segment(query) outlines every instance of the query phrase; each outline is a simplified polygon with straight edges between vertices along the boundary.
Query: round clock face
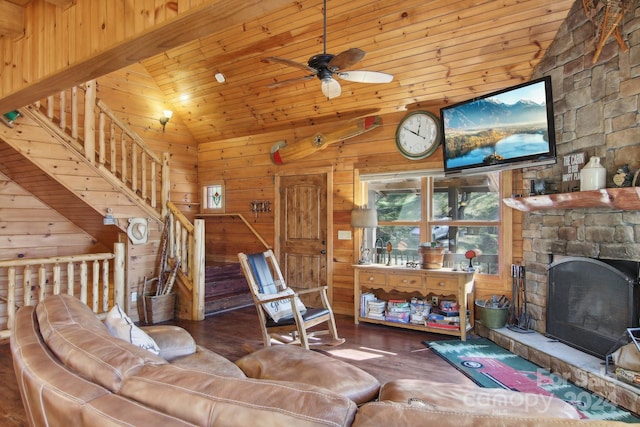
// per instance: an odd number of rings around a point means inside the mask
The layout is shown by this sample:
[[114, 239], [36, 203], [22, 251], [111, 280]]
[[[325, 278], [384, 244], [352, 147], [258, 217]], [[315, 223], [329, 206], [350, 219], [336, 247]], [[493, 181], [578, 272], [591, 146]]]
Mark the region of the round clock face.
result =
[[396, 131], [396, 144], [398, 149], [402, 155], [410, 159], [415, 160], [423, 159], [431, 155], [435, 150], [441, 141], [441, 131], [439, 119], [432, 113], [425, 111], [415, 111], [408, 114], [401, 120]]

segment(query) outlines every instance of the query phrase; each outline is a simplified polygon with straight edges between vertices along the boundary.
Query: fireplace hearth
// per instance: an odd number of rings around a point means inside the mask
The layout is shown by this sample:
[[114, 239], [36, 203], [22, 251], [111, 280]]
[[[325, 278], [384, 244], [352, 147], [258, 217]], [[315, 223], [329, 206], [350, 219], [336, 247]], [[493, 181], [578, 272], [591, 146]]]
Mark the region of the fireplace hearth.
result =
[[580, 350], [603, 359], [619, 345], [626, 343], [626, 329], [630, 327], [638, 327], [639, 303], [640, 294], [639, 277], [640, 263], [635, 261], [601, 260], [583, 257], [563, 257], [549, 264], [548, 271], [547, 314], [546, 335], [561, 341]]

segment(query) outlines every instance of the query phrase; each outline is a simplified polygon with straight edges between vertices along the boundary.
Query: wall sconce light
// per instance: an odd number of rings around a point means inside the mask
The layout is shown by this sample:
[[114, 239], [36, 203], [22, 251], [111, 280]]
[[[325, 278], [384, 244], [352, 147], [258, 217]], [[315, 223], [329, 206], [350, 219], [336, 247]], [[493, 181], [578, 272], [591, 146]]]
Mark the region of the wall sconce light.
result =
[[171, 110], [165, 110], [163, 111], [163, 115], [159, 120], [160, 124], [161, 122], [163, 132], [165, 131], [165, 127], [168, 122], [171, 118], [173, 113]]
[[271, 210], [271, 202], [269, 201], [262, 201], [254, 200], [249, 203], [251, 210], [254, 214], [256, 221], [258, 217], [258, 213], [265, 212], [270, 212]]

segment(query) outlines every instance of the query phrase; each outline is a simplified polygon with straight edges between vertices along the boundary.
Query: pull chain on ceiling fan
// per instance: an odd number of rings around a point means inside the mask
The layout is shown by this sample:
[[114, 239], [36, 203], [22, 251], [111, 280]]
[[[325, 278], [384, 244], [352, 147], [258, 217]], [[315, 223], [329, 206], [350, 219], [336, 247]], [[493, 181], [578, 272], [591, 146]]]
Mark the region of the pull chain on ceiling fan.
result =
[[393, 75], [381, 72], [361, 70], [341, 71], [354, 65], [365, 57], [365, 52], [357, 48], [351, 48], [336, 55], [327, 53], [327, 0], [324, 0], [323, 19], [323, 53], [311, 57], [305, 65], [288, 59], [276, 57], [268, 57], [264, 59], [268, 62], [278, 63], [302, 69], [311, 73], [307, 76], [271, 83], [268, 87], [274, 88], [310, 79], [317, 76], [321, 83], [321, 89], [324, 95], [330, 100], [341, 95], [341, 85], [334, 77], [334, 75], [343, 80], [361, 83], [387, 83], [393, 81]]

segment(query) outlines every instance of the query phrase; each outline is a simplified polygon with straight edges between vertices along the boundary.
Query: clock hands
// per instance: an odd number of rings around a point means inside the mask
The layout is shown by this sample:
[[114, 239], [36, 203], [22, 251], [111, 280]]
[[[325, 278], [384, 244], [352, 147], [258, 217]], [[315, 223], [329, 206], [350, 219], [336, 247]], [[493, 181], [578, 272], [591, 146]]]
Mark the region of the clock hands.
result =
[[403, 128], [409, 132], [423, 139], [427, 139], [425, 137], [419, 134], [419, 130], [418, 128], [418, 132], [416, 132], [412, 130], [405, 126]]

